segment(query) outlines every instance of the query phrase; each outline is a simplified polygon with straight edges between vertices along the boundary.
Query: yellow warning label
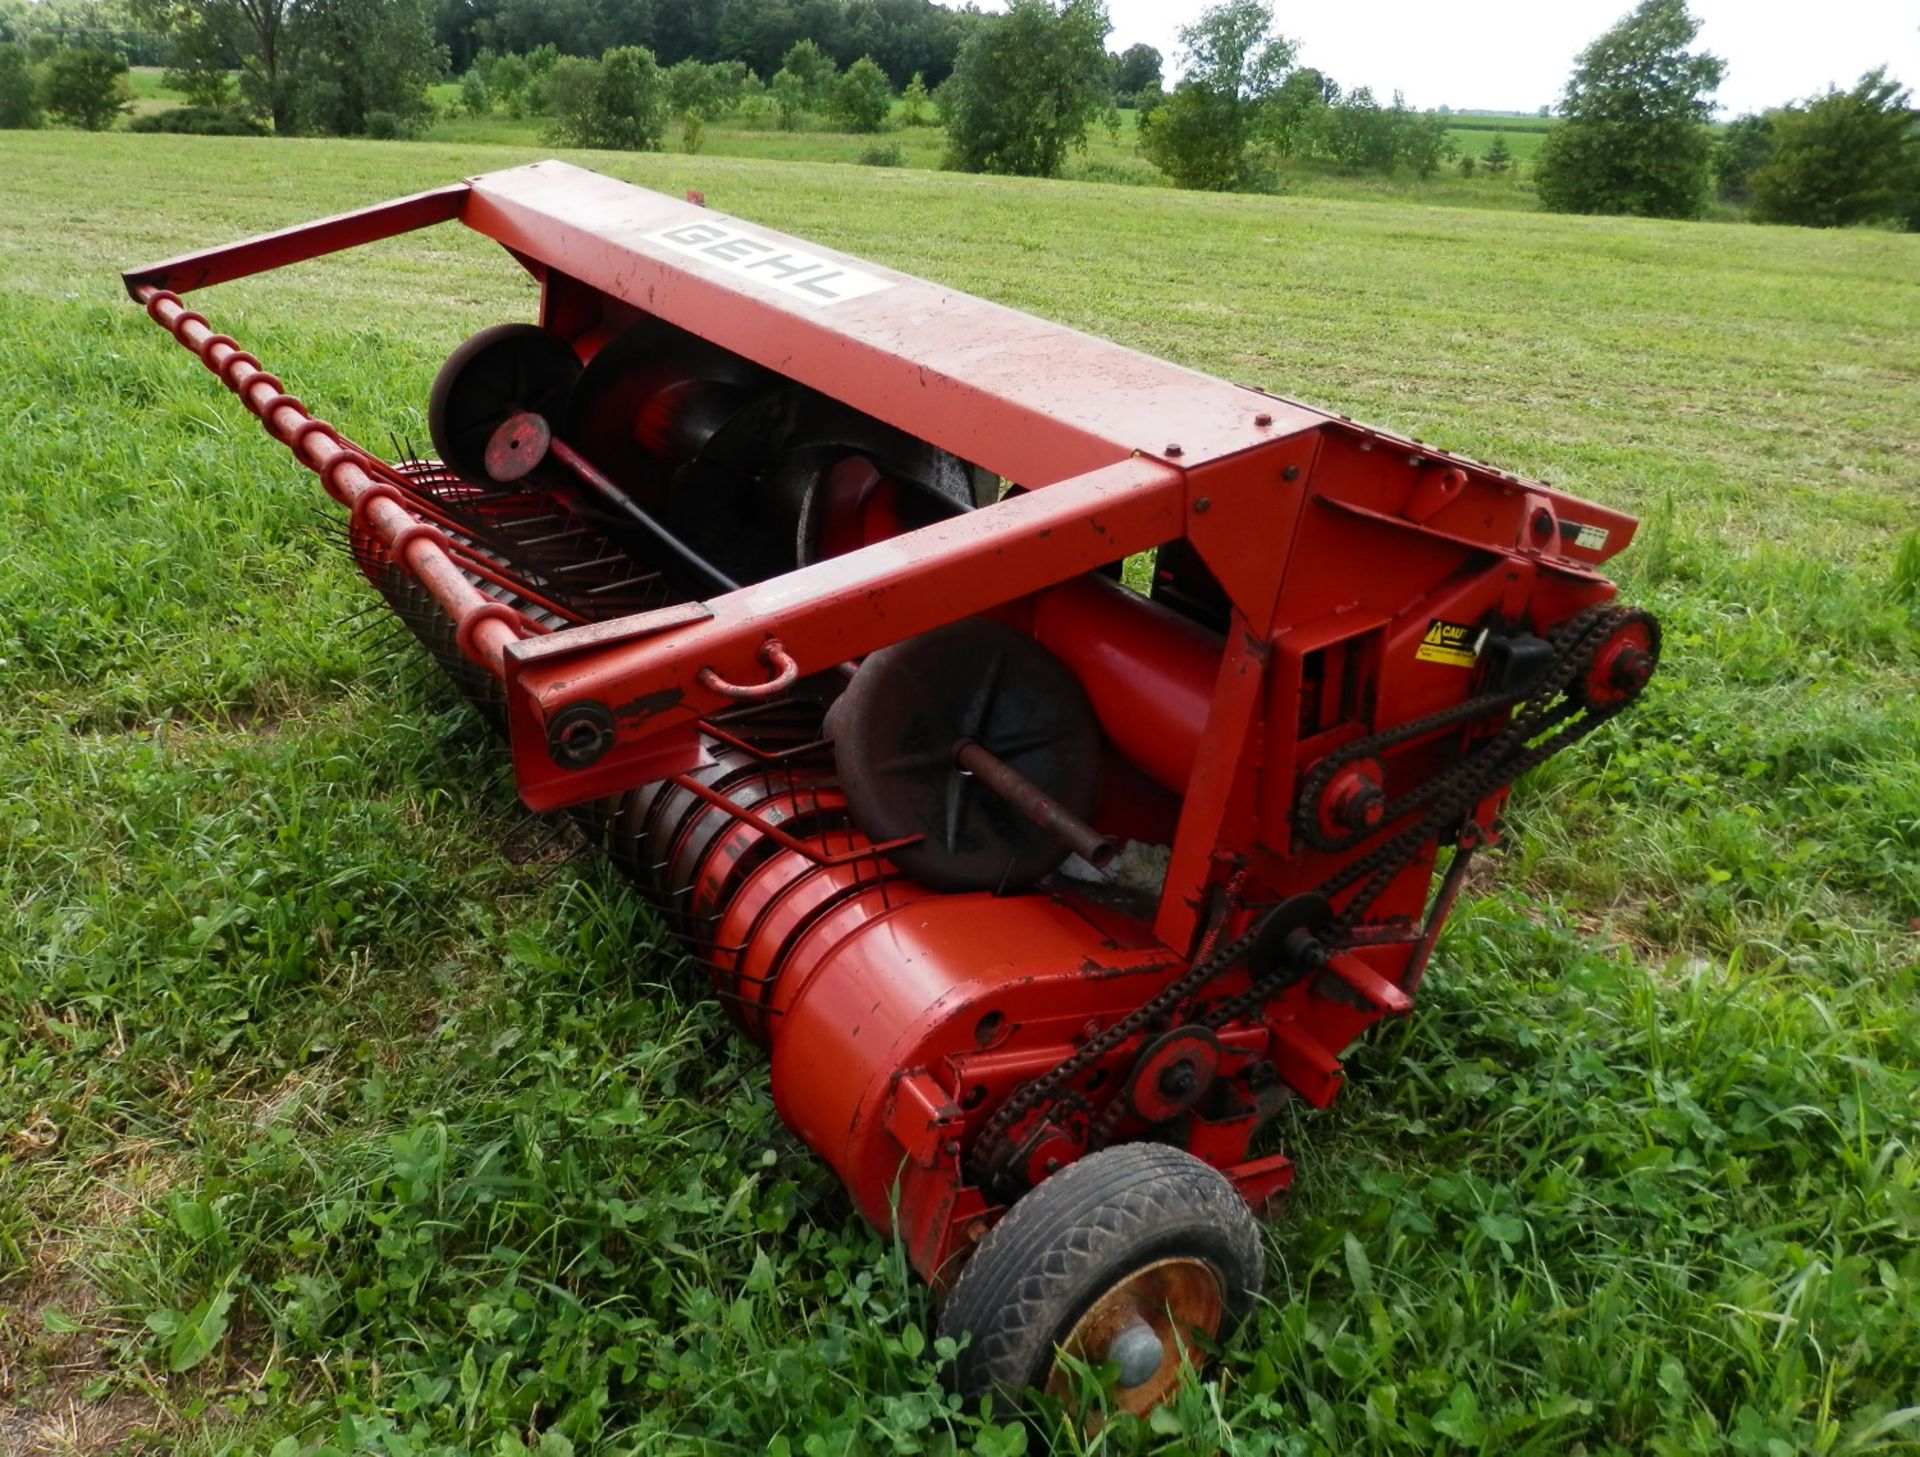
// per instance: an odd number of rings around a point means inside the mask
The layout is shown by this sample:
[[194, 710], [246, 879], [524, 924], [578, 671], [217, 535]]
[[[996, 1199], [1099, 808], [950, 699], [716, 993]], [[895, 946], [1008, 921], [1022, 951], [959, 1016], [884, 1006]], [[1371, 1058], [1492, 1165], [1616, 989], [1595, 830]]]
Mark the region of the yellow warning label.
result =
[[1416, 653], [1417, 660], [1470, 668], [1475, 664], [1482, 634], [1475, 626], [1434, 619], [1430, 624]]

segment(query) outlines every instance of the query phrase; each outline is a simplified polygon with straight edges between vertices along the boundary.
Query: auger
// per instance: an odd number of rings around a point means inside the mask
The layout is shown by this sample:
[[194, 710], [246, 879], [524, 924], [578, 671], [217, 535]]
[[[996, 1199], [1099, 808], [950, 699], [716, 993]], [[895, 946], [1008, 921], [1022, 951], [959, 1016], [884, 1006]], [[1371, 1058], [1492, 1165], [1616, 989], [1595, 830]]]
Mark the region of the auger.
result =
[[[1620, 606], [1600, 567], [1631, 540], [1632, 518], [1393, 434], [1191, 371], [731, 217], [550, 160], [127, 273], [127, 288], [345, 507], [357, 565], [508, 743], [520, 794], [533, 811], [569, 813], [671, 921], [743, 1032], [768, 1052], [776, 1108], [943, 1295], [942, 1331], [965, 1339], [952, 1373], [963, 1392], [1067, 1387], [1061, 1352], [1110, 1370], [1119, 1407], [1147, 1410], [1248, 1310], [1263, 1281], [1256, 1217], [1284, 1199], [1294, 1168], [1265, 1129], [1291, 1099], [1324, 1108], [1342, 1087], [1341, 1052], [1379, 1020], [1407, 1014], [1475, 851], [1496, 841], [1513, 779], [1633, 702], [1660, 655], [1654, 619]], [[436, 459], [386, 462], [341, 436], [181, 294], [451, 220], [498, 241], [538, 285], [538, 321], [483, 329], [445, 361], [428, 401]]]

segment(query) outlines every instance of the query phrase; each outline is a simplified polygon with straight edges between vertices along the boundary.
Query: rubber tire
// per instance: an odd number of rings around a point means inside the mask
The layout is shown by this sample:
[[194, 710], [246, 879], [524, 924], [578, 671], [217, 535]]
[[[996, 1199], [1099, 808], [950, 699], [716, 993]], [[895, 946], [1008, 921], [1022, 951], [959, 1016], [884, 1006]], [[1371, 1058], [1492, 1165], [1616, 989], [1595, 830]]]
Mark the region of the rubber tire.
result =
[[1264, 1280], [1264, 1248], [1258, 1223], [1243, 1198], [1220, 1172], [1184, 1151], [1162, 1144], [1136, 1142], [1092, 1153], [1049, 1177], [1019, 1200], [983, 1238], [952, 1288], [940, 1317], [938, 1334], [965, 1342], [948, 1373], [954, 1389], [971, 1401], [991, 1393], [1012, 1399], [1047, 1382], [1058, 1347], [1093, 1302], [1129, 1273], [1162, 1258], [1187, 1255], [1207, 1262], [1221, 1281], [1226, 1307], [1222, 1339], [1250, 1312]]
[[[569, 342], [541, 326], [524, 323], [504, 323], [483, 329], [459, 345], [441, 366], [431, 387], [428, 405], [428, 430], [441, 461], [471, 484], [488, 484], [484, 449], [491, 431], [517, 410], [533, 410], [554, 422], [583, 367]], [[506, 389], [497, 377], [504, 366], [526, 379], [523, 390]]]

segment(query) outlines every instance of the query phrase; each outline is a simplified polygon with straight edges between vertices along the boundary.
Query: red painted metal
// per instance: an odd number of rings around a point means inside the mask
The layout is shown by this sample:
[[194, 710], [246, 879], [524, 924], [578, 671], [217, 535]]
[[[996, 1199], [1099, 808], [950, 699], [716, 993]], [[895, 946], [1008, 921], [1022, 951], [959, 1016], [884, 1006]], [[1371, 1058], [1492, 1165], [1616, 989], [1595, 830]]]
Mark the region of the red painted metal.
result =
[[[1495, 839], [1507, 781], [1468, 775], [1519, 708], [1494, 690], [1495, 664], [1574, 652], [1554, 637], [1614, 597], [1600, 567], [1632, 539], [1630, 517], [1389, 433], [1228, 384], [695, 205], [549, 161], [127, 274], [129, 291], [248, 405], [442, 610], [508, 732], [521, 795], [534, 809], [573, 809], [676, 919], [731, 1013], [769, 1052], [780, 1114], [842, 1177], [869, 1219], [897, 1224], [916, 1268], [944, 1280], [1024, 1184], [1106, 1142], [1165, 1138], [1217, 1165], [1260, 1207], [1292, 1184], [1284, 1155], [1252, 1156], [1254, 1134], [1286, 1094], [1323, 1107], [1342, 1086], [1341, 1051], [1381, 1018], [1406, 1012], [1475, 847]], [[472, 545], [455, 504], [343, 440], [177, 298], [177, 292], [453, 218], [503, 244], [540, 284], [541, 322], [585, 361], [639, 320], [656, 320], [1018, 485], [996, 502], [907, 531], [902, 483], [857, 452], [827, 473], [817, 561], [708, 596], [600, 621], [548, 580], [527, 580]], [[1022, 894], [938, 893], [915, 883], [854, 823], [823, 736], [824, 703], [866, 654], [980, 613], [1030, 635], [1060, 658], [1085, 690], [1104, 735], [1105, 791], [1088, 822], [1053, 820], [1092, 859], [1127, 837], [1155, 840], [1119, 863], [1165, 866], [1157, 888], [1053, 878]], [[678, 428], [704, 395], [695, 373], [669, 358], [546, 441], [579, 486], [646, 527], [635, 561], [663, 566], [675, 547], [650, 512], [698, 434]], [[1612, 711], [1643, 688], [1659, 649], [1651, 624], [1629, 619], [1568, 668], [1581, 711]], [[1305, 974], [1277, 979], [1252, 964], [1268, 909], [1311, 902], [1337, 921]], [[1153, 552], [1151, 601], [1101, 574]], [[1461, 847], [1429, 914], [1432, 870], [1444, 839]], [[633, 482], [597, 452], [616, 448], [659, 469]], [[1046, 814], [1044, 786], [1007, 784], [1001, 791]]]

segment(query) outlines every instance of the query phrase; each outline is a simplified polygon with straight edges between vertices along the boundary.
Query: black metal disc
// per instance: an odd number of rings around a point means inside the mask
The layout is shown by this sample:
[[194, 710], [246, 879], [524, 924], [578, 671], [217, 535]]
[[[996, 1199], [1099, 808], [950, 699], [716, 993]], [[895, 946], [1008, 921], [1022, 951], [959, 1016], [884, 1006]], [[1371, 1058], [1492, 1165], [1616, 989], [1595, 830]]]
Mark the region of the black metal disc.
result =
[[561, 424], [566, 441], [651, 509], [662, 506], [672, 471], [701, 450], [710, 436], [775, 378], [739, 356], [659, 319], [644, 316], [596, 353], [574, 383]]
[[900, 869], [931, 888], [947, 891], [1023, 890], [1060, 865], [1068, 851], [1059, 841], [959, 769], [952, 755], [963, 738], [979, 742], [1082, 819], [1091, 814], [1097, 798], [1102, 741], [1097, 719], [1076, 678], [1052, 653], [1022, 633], [988, 619], [969, 619], [870, 654], [827, 716], [837, 770], [856, 826], [877, 843], [922, 833], [924, 841], [891, 853]]
[[457, 347], [442, 366], [430, 392], [428, 420], [430, 434], [441, 460], [469, 482], [482, 485], [491, 479], [486, 470], [486, 449], [497, 427], [514, 415], [528, 411], [558, 421], [581, 365], [571, 346], [557, 334], [535, 325], [513, 322], [484, 329]]
[[1257, 979], [1266, 977], [1288, 960], [1288, 939], [1295, 931], [1304, 931], [1318, 937], [1333, 921], [1333, 908], [1327, 897], [1310, 892], [1293, 896], [1279, 903], [1265, 914], [1246, 957], [1247, 965]]

